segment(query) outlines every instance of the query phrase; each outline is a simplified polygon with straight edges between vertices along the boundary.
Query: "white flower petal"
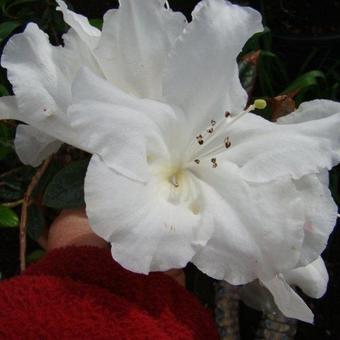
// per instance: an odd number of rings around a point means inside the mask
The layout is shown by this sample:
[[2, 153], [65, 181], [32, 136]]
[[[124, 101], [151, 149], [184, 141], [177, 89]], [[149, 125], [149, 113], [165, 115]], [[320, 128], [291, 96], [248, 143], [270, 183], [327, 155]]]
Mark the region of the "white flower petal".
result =
[[16, 135], [14, 143], [16, 152], [21, 160], [24, 164], [28, 164], [35, 167], [39, 166], [42, 162], [46, 158], [57, 151], [60, 147], [62, 143], [32, 127], [27, 125], [19, 124], [16, 130]]
[[157, 181], [152, 181], [145, 184], [121, 176], [109, 168], [96, 154], [91, 160], [85, 180], [85, 198], [88, 215], [92, 229], [99, 235], [111, 243], [113, 257], [124, 267], [135, 272], [146, 273], [150, 271], [165, 270], [172, 268], [179, 268], [185, 266], [198, 248], [204, 246], [211, 233], [213, 226], [210, 215], [195, 214], [181, 204], [174, 204], [170, 202], [162, 195]]
[[103, 69], [102, 69], [94, 52], [84, 41], [80, 39], [77, 33], [71, 28], [67, 33], [63, 35], [64, 49], [60, 48], [60, 52], [64, 55], [63, 57], [65, 65], [68, 70], [70, 85], [78, 71], [80, 66], [87, 66], [94, 72], [102, 77], [106, 79], [107, 77]]
[[340, 113], [340, 103], [334, 101], [317, 99], [312, 101], [302, 103], [297, 110], [287, 115], [280, 118], [277, 122], [281, 124], [294, 124], [312, 120], [322, 119], [337, 113]]
[[101, 35], [101, 31], [91, 25], [86, 17], [75, 13], [69, 10], [63, 1], [58, 0], [59, 7], [56, 8], [63, 13], [64, 21], [71, 27], [66, 34], [63, 34], [64, 48], [59, 51], [64, 54], [64, 62], [69, 65], [69, 76], [71, 83], [80, 66], [84, 65], [90, 68], [95, 72], [105, 78], [107, 78], [94, 52], [95, 49], [98, 45]]
[[328, 174], [326, 170], [320, 175], [316, 175], [312, 174], [304, 177], [295, 182], [297, 189], [301, 193], [304, 204], [304, 208], [303, 208], [305, 216], [304, 230], [305, 236], [300, 261], [300, 265], [304, 266], [318, 258], [318, 257], [326, 247], [329, 236], [335, 226], [337, 218], [337, 207], [328, 188], [328, 183], [323, 182], [324, 173]]
[[210, 203], [209, 207], [215, 219], [215, 231], [207, 246], [194, 257], [192, 261], [200, 270], [217, 279], [224, 279], [233, 284], [243, 284], [259, 277], [267, 280], [273, 277], [279, 272], [294, 268], [299, 258], [303, 239], [303, 209], [301, 200], [291, 180], [283, 178], [265, 184], [247, 183], [240, 176], [236, 167], [231, 164], [220, 162], [217, 168], [213, 169], [200, 165], [194, 173], [209, 185], [210, 189], [202, 195]]
[[274, 298], [275, 303], [282, 313], [287, 317], [296, 319], [313, 324], [314, 316], [312, 312], [303, 300], [287, 283], [282, 276], [278, 276], [273, 279], [269, 281], [261, 281], [264, 286], [270, 291]]
[[18, 106], [17, 108], [16, 97], [14, 96], [3, 96], [5, 97], [0, 97], [0, 119], [19, 119]]
[[175, 13], [164, 7], [165, 0], [149, 0], [145, 1], [135, 0], [127, 0], [121, 1], [120, 8], [116, 11], [109, 11], [104, 18], [104, 22], [102, 36], [99, 46], [96, 52], [105, 70], [113, 84], [128, 92], [144, 97], [159, 99], [162, 91], [161, 86], [161, 74], [166, 57], [175, 39], [181, 32], [186, 22], [185, 17], [180, 13]]
[[8, 77], [13, 86], [18, 109], [18, 113], [15, 118], [19, 120], [23, 121], [56, 138], [72, 144], [73, 140], [68, 121], [64, 112], [71, 99], [70, 85], [67, 71], [64, 67], [62, 56], [57, 47], [53, 47], [49, 42], [48, 36], [44, 33], [34, 24], [29, 24], [23, 33], [13, 36], [4, 49], [2, 60], [2, 66], [6, 67], [8, 71]]
[[[109, 167], [131, 178], [144, 181], [148, 179], [149, 175], [147, 160], [147, 150], [153, 149], [153, 153], [159, 153], [161, 149], [163, 154], [167, 153], [167, 147], [164, 143], [165, 139], [164, 132], [168, 121], [174, 120], [174, 113], [172, 109], [164, 104], [149, 100], [144, 100], [127, 94], [96, 76], [87, 69], [82, 69], [76, 78], [73, 85], [74, 104], [69, 108], [68, 113], [73, 131], [77, 134], [75, 145], [80, 148], [89, 152], [99, 154]], [[93, 131], [100, 131], [100, 133], [93, 133]]]
[[23, 33], [13, 36], [4, 49], [2, 60], [2, 65], [8, 69], [8, 77], [13, 86], [14, 91], [18, 108], [18, 113], [15, 118], [24, 122], [57, 139], [72, 145], [76, 145], [76, 137], [71, 128], [68, 116], [66, 114], [67, 108], [71, 102], [71, 83], [75, 73], [80, 68], [76, 57], [70, 58], [70, 50], [52, 46], [49, 42], [49, 37], [34, 24], [29, 24]]
[[328, 280], [329, 278], [327, 270], [323, 261], [321, 257], [318, 257], [315, 261], [311, 263], [304, 267], [300, 267], [292, 270], [284, 274], [284, 277], [289, 284], [292, 285], [297, 286], [302, 289], [304, 293], [314, 298], [321, 298], [325, 293], [327, 289]]
[[[320, 172], [324, 169], [330, 169], [340, 161], [340, 114], [333, 114], [328, 117], [296, 124], [289, 124], [285, 125], [270, 123], [261, 118], [252, 114], [248, 114], [242, 118], [227, 132], [230, 137], [232, 145], [222, 156], [235, 163], [241, 168], [241, 175], [247, 180], [257, 182], [268, 182], [276, 178], [288, 175], [296, 179], [298, 179], [307, 174]], [[260, 124], [252, 125], [255, 120], [264, 122], [261, 129]]]
[[240, 83], [238, 76], [238, 68], [236, 62], [236, 58], [245, 43], [253, 34], [262, 30], [260, 14], [251, 8], [237, 6], [223, 0], [204, 1], [198, 4], [198, 8], [194, 12], [192, 22], [188, 24], [183, 33], [176, 41], [168, 59], [163, 75], [164, 95], [168, 102], [178, 105], [188, 114], [195, 127], [199, 127], [199, 123], [208, 121], [222, 115], [226, 110], [239, 112], [245, 105], [247, 101], [247, 96]]
[[56, 0], [59, 6], [57, 9], [63, 13], [64, 21], [76, 32], [80, 39], [88, 45], [92, 50], [97, 46], [101, 34], [100, 30], [99, 30], [91, 25], [86, 17], [75, 13], [69, 10], [64, 2], [60, 0]]
[[[20, 110], [34, 119], [40, 120], [52, 113], [65, 108], [70, 101], [70, 88], [67, 73], [63, 66], [64, 63], [57, 47], [53, 47], [49, 42], [49, 37], [34, 24], [28, 24], [24, 32], [13, 36], [4, 48], [2, 59], [2, 66], [8, 69], [8, 77], [14, 89], [17, 99], [18, 106]], [[49, 109], [43, 112], [42, 106]]]
[[[325, 265], [321, 257], [318, 258], [318, 259], [306, 266], [294, 269], [284, 274], [281, 274], [273, 280], [267, 284], [271, 290], [272, 294], [275, 294], [281, 296], [280, 292], [283, 288], [276, 288], [281, 285], [276, 283], [277, 280], [281, 280], [285, 281], [284, 285], [283, 293], [288, 290], [287, 294], [291, 295], [291, 290], [287, 287], [286, 283], [292, 286], [296, 286], [302, 289], [304, 293], [314, 298], [319, 298], [323, 296], [327, 289], [328, 275]], [[269, 313], [273, 313], [277, 312], [277, 307], [274, 302], [273, 297], [267, 289], [257, 280], [252, 282], [241, 287], [240, 291], [239, 291], [242, 301], [252, 308]], [[287, 306], [286, 309], [291, 310], [291, 306]], [[297, 304], [302, 304], [300, 300]], [[292, 300], [295, 300], [295, 295]], [[304, 310], [306, 308], [301, 306]]]
[[257, 279], [251, 282], [240, 287], [239, 291], [240, 298], [247, 306], [256, 310], [261, 311], [267, 313], [275, 313], [279, 311], [275, 303], [272, 295]]

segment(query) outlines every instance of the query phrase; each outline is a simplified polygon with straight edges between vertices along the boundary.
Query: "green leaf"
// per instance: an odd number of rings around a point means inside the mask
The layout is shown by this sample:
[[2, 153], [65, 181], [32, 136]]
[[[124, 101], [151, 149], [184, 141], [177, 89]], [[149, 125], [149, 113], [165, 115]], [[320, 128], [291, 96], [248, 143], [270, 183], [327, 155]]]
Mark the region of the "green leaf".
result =
[[[13, 148], [12, 138], [11, 129], [7, 127], [7, 126], [0, 122], [0, 160], [4, 159], [9, 153], [14, 152], [14, 146]], [[1, 92], [1, 87], [0, 90]]]
[[258, 60], [260, 53], [259, 49], [258, 51], [251, 52], [247, 54], [242, 57], [238, 64], [239, 70], [239, 75], [242, 86], [246, 91], [249, 97], [252, 94], [254, 87], [257, 75], [257, 70]]
[[9, 95], [9, 92], [7, 88], [2, 84], [0, 84], [0, 98], [1, 96], [5, 96]]
[[58, 209], [69, 208], [77, 208], [85, 206], [84, 197], [84, 180], [88, 165], [89, 160], [84, 160], [72, 163], [64, 168], [56, 174], [47, 187], [43, 199], [43, 204], [49, 207]]
[[0, 201], [5, 201], [9, 202], [18, 200], [22, 198], [26, 190], [28, 185], [36, 171], [33, 167], [29, 166], [21, 166], [16, 169], [14, 169], [7, 174], [1, 175], [0, 192]]
[[45, 191], [47, 187], [47, 186], [54, 176], [62, 169], [62, 165], [58, 162], [56, 161], [52, 161], [43, 175], [40, 179], [32, 194], [33, 197], [37, 197], [42, 196]]
[[17, 214], [11, 209], [2, 205], [0, 205], [0, 227], [17, 227], [19, 223], [19, 219]]
[[27, 221], [27, 226], [26, 226], [28, 234], [33, 240], [37, 240], [41, 235], [44, 229], [45, 225], [45, 218], [43, 213], [39, 207], [35, 204], [31, 204], [33, 205], [30, 205], [27, 212], [28, 216]]
[[26, 263], [29, 264], [36, 262], [40, 259], [45, 255], [45, 251], [41, 249], [38, 249], [27, 255], [26, 259]]
[[6, 185], [4, 185], [0, 187], [0, 200], [3, 201], [14, 201], [18, 200], [22, 198], [24, 193], [24, 190], [14, 190]]
[[97, 19], [89, 19], [90, 24], [95, 27], [101, 30], [103, 25], [103, 20], [98, 18], [99, 19], [95, 18]]
[[4, 124], [4, 123], [0, 121], [0, 140], [3, 141], [7, 141], [11, 139], [11, 129]]
[[21, 23], [16, 21], [7, 21], [0, 24], [0, 41], [6, 38], [13, 30], [21, 25]]
[[0, 160], [2, 160], [6, 158], [6, 156], [12, 152], [13, 152], [13, 149], [12, 148], [7, 146], [1, 145], [1, 141], [0, 143]]
[[298, 90], [300, 91], [312, 86], [318, 85], [320, 80], [323, 79], [323, 80], [326, 78], [324, 73], [318, 70], [314, 70], [306, 73], [300, 76], [289, 85], [283, 92], [284, 93], [289, 93]]
[[272, 35], [270, 29], [266, 26], [263, 31], [255, 34], [247, 41], [242, 50], [242, 54], [245, 54], [259, 49], [264, 50], [269, 50], [271, 49], [272, 41]]
[[2, 5], [1, 6], [3, 12], [5, 16], [11, 17], [11, 13], [8, 12], [15, 6], [22, 6], [23, 4], [35, 2], [41, 0], [17, 0], [15, 1], [11, 0], [9, 1], [4, 1]]

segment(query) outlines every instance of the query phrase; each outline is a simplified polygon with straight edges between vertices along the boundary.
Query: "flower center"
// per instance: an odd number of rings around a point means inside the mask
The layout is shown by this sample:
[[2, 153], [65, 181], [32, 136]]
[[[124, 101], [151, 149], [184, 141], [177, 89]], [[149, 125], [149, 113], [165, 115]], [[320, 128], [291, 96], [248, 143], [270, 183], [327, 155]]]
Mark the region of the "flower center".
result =
[[182, 179], [183, 175], [183, 170], [177, 170], [175, 173], [171, 174], [169, 178], [169, 182], [176, 188], [178, 188]]
[[[156, 182], [158, 193], [174, 205], [182, 204], [188, 208], [194, 214], [198, 214], [201, 209], [201, 205], [200, 192], [196, 176], [192, 170], [193, 162], [196, 166], [204, 162], [209, 161], [213, 169], [218, 167], [218, 156], [233, 145], [231, 139], [227, 134], [228, 128], [243, 116], [256, 108], [260, 109], [265, 107], [265, 100], [257, 100], [244, 111], [236, 115], [225, 112], [225, 117], [218, 122], [211, 120], [209, 125], [206, 130], [198, 134], [194, 139], [186, 151], [185, 158], [163, 160], [148, 154], [147, 159]], [[221, 135], [223, 139], [223, 143], [215, 143]]]

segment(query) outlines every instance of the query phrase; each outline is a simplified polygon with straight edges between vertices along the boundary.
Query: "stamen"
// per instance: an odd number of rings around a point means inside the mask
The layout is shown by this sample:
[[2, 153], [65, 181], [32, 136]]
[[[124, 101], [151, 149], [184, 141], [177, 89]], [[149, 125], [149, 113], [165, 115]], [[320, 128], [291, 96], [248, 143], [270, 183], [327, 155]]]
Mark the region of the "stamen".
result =
[[226, 137], [224, 140], [225, 148], [229, 148], [231, 145], [231, 143], [229, 137]]
[[170, 8], [170, 6], [167, 0], [165, 0], [165, 7], [168, 11]]
[[[207, 149], [211, 143], [221, 136], [220, 131], [222, 128], [224, 132], [229, 128], [237, 121], [245, 115], [255, 109], [264, 109], [268, 103], [263, 99], [256, 99], [253, 104], [248, 106], [248, 108], [235, 115], [228, 111], [225, 111], [224, 115], [226, 119], [222, 119], [216, 122], [213, 118], [210, 122], [211, 126], [210, 126], [201, 134], [197, 135], [196, 138], [198, 144], [202, 146], [204, 143], [204, 150], [206, 150], [203, 154], [198, 145], [193, 140], [189, 146], [187, 150], [187, 155], [190, 156], [190, 163], [193, 159], [198, 164], [196, 161], [197, 157], [199, 157], [201, 161], [205, 158], [218, 155], [220, 153], [231, 147], [229, 136], [225, 137], [224, 142], [214, 147], [210, 150]], [[217, 163], [213, 161], [213, 167], [217, 167]]]
[[196, 159], [194, 160], [196, 164], [200, 164], [200, 160], [198, 159]]
[[196, 136], [196, 138], [199, 144], [202, 145], [204, 142], [203, 137], [200, 133], [200, 135]]
[[218, 167], [217, 166], [217, 163], [216, 158], [212, 158], [211, 161], [213, 165], [211, 166], [214, 168]]
[[211, 156], [215, 156], [225, 151], [225, 148], [229, 148], [231, 145], [230, 141], [229, 140], [230, 145], [227, 147], [226, 143], [226, 139], [230, 137], [227, 137], [222, 145], [220, 144], [218, 145], [214, 148], [202, 154], [199, 154], [200, 160], [205, 159]]

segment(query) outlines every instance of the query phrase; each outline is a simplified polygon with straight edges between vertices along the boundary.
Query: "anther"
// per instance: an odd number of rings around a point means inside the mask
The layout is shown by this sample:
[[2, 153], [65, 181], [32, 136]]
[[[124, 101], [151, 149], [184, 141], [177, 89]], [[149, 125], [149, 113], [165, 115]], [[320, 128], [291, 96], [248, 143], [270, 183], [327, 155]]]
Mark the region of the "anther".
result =
[[211, 166], [214, 168], [218, 167], [217, 166], [217, 163], [216, 158], [212, 158], [211, 161], [213, 165]]
[[214, 130], [211, 126], [211, 128], [207, 129], [207, 132], [211, 134], [211, 132], [212, 134]]
[[211, 120], [211, 122], [210, 122], [212, 126], [215, 126], [216, 122], [215, 120]]
[[195, 159], [194, 161], [196, 164], [200, 164], [200, 160], [199, 159]]
[[229, 137], [226, 137], [224, 140], [225, 148], [229, 148], [231, 145], [231, 143]]
[[229, 111], [225, 111], [225, 118], [228, 118], [231, 114]]
[[202, 145], [204, 142], [203, 137], [200, 133], [200, 135], [197, 135], [196, 138], [199, 144]]

